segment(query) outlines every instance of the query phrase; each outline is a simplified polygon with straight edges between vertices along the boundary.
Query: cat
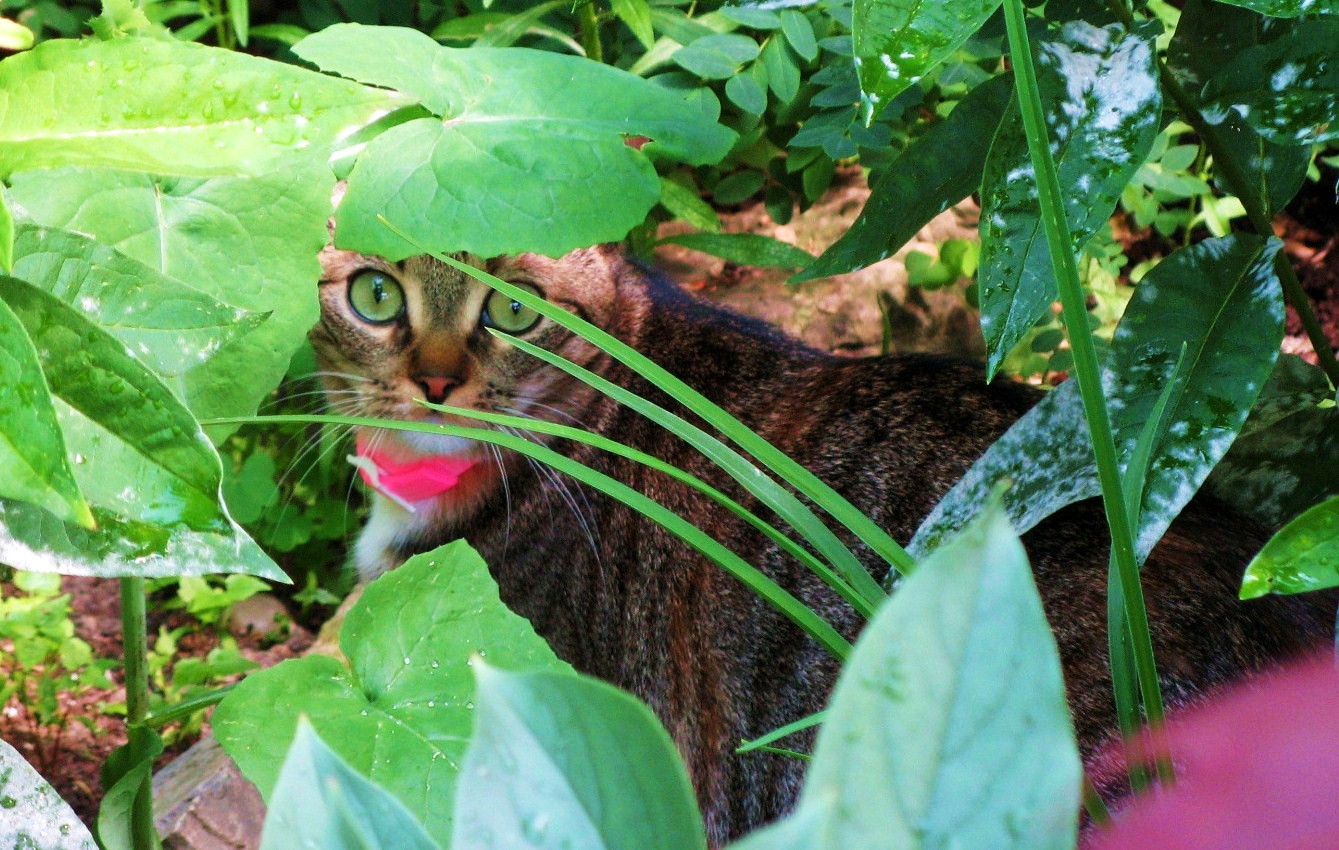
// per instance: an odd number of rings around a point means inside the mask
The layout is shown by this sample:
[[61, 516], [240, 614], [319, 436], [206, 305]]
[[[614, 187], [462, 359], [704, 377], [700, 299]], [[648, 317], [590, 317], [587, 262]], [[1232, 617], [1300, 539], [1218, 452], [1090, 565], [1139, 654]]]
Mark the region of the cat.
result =
[[[506, 604], [529, 620], [561, 658], [646, 700], [662, 721], [685, 758], [714, 847], [782, 814], [796, 800], [803, 764], [778, 754], [734, 754], [733, 747], [822, 708], [839, 668], [831, 656], [735, 579], [630, 509], [515, 455], [449, 436], [368, 431], [359, 435], [361, 450], [379, 465], [365, 474], [391, 496], [377, 494], [354, 556], [363, 578], [371, 578], [417, 553], [462, 536], [486, 558]], [[771, 327], [712, 306], [657, 276], [610, 245], [552, 258], [527, 254], [468, 262], [545, 297], [623, 339], [711, 398], [830, 484], [902, 542], [971, 463], [1040, 396], [1037, 390], [1003, 379], [987, 384], [980, 364], [931, 354], [842, 359], [806, 347]], [[576, 424], [665, 459], [732, 493], [738, 490], [714, 466], [668, 432], [488, 333], [498, 326], [670, 407], [674, 405], [646, 382], [590, 344], [439, 261], [420, 256], [395, 264], [331, 247], [322, 252], [321, 319], [311, 334], [335, 411], [432, 422], [417, 399]], [[1173, 705], [1329, 640], [1334, 625], [1330, 601], [1303, 597], [1237, 601], [1242, 568], [1263, 539], [1217, 503], [1197, 499], [1174, 525], [1143, 571], [1165, 696]], [[1105, 643], [1108, 542], [1101, 505], [1095, 500], [1070, 506], [1024, 537], [1059, 648], [1081, 750], [1088, 756], [1115, 731]], [[582, 445], [558, 441], [553, 447], [654, 497], [750, 560], [853, 639], [861, 621], [828, 587], [735, 516], [657, 472]], [[846, 538], [880, 581], [887, 568], [867, 549]], [[812, 731], [787, 741], [799, 750], [812, 747]]]

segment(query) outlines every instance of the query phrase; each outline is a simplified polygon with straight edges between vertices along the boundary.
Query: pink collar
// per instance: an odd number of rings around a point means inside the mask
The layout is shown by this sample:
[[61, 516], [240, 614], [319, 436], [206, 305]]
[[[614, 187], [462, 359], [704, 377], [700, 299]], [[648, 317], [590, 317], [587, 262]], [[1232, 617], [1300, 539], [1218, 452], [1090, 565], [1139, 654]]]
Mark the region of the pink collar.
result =
[[478, 462], [472, 459], [446, 455], [427, 455], [415, 457], [411, 460], [395, 460], [385, 451], [371, 447], [360, 438], [357, 442], [357, 455], [347, 458], [357, 469], [366, 484], [412, 512], [413, 503], [431, 499], [454, 488], [464, 474]]

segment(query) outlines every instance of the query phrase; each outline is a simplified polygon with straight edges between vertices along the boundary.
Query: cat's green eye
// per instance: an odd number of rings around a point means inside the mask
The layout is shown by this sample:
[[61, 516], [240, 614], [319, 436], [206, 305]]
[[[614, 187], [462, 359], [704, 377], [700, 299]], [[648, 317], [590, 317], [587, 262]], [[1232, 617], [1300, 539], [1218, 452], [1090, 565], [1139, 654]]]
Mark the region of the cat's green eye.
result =
[[387, 274], [374, 270], [364, 270], [353, 277], [349, 284], [347, 297], [351, 308], [364, 320], [371, 323], [386, 323], [396, 320], [405, 312], [405, 300], [403, 290], [398, 282]]
[[[499, 291], [492, 291], [487, 298], [481, 318], [482, 325], [510, 333], [522, 333], [534, 327], [541, 317], [537, 312]], [[534, 286], [519, 282], [512, 284], [542, 298], [542, 293]]]

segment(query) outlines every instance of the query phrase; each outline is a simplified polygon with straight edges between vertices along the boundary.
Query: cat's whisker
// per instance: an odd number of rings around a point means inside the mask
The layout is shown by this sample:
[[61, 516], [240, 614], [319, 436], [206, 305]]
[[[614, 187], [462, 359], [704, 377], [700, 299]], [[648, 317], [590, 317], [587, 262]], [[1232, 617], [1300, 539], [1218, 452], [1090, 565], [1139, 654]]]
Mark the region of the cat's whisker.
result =
[[[594, 555], [599, 559], [600, 551], [592, 526], [592, 519], [584, 513], [570, 489], [564, 475], [545, 464], [539, 464], [536, 468], [540, 471], [569, 508], [581, 527]], [[536, 436], [512, 427], [500, 426], [507, 432], [538, 445], [543, 445]], [[591, 512], [591, 507], [583, 492], [578, 488], [587, 512]], [[549, 490], [549, 485], [545, 484], [542, 489]]]
[[511, 520], [511, 495], [507, 472], [504, 463], [501, 450], [498, 446], [489, 444], [488, 447], [498, 469], [504, 496], [505, 524], [504, 530], [503, 553], [504, 557], [509, 548]]
[[[517, 396], [514, 400], [532, 408], [545, 410], [556, 414], [589, 431], [591, 427], [585, 422], [567, 411], [555, 406], [541, 402], [529, 397]], [[534, 416], [527, 411], [511, 407], [499, 409], [516, 415], [531, 418], [540, 418]]]

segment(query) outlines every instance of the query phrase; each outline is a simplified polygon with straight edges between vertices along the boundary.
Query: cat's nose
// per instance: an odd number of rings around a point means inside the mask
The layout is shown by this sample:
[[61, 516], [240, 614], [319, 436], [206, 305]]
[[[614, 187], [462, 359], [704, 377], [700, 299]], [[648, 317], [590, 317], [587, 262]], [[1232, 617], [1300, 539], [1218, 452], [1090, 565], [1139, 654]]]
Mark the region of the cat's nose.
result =
[[443, 404], [449, 392], [460, 382], [451, 378], [439, 375], [417, 375], [413, 379], [423, 392], [426, 400], [434, 404]]

